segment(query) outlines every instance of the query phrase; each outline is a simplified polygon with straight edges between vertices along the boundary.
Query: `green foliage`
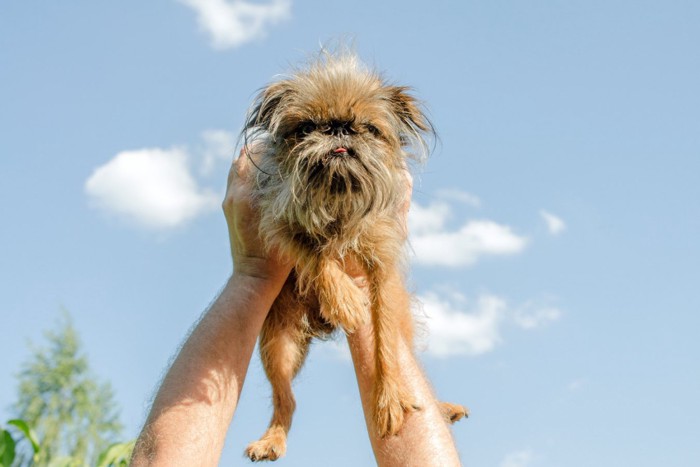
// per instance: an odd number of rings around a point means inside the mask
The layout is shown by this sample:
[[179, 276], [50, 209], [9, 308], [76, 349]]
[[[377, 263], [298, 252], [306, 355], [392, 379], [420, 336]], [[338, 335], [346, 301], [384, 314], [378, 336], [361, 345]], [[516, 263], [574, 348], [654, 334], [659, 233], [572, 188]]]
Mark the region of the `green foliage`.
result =
[[[12, 434], [10, 430], [6, 429], [0, 429], [0, 467], [8, 467], [12, 465], [16, 458], [16, 448], [18, 440]], [[34, 456], [32, 460], [35, 460], [37, 454], [40, 449], [34, 432], [24, 420], [14, 419], [7, 422], [8, 428], [12, 427], [22, 435], [30, 442]]]
[[31, 444], [33, 452], [36, 456], [39, 450], [39, 445], [38, 440], [36, 434], [32, 428], [28, 425], [26, 421], [19, 419], [13, 419], [9, 421], [8, 420], [7, 424], [13, 426], [22, 433], [22, 434]]
[[9, 431], [2, 429], [4, 430], [0, 430], [0, 467], [9, 467], [15, 459], [15, 450], [16, 442], [11, 435]]
[[[135, 444], [135, 440], [127, 443], [114, 443], [97, 456], [97, 467], [127, 467]], [[8, 428], [12, 427], [31, 444], [34, 455], [31, 461], [25, 462], [29, 465], [36, 465], [42, 451], [42, 447], [39, 443], [34, 431], [26, 421], [19, 419], [14, 419], [7, 422]], [[0, 467], [10, 467], [16, 459], [16, 445], [21, 439], [15, 438], [9, 430], [0, 428]], [[47, 463], [48, 467], [83, 467], [87, 465], [82, 460], [68, 456], [62, 456], [50, 459]]]
[[[32, 453], [25, 449], [18, 452], [19, 465], [56, 466], [95, 465], [98, 457], [118, 435], [121, 429], [111, 387], [108, 383], [99, 383], [90, 372], [87, 358], [81, 350], [78, 336], [68, 315], [64, 315], [56, 330], [45, 333], [47, 347], [34, 350], [32, 356], [22, 367], [19, 377], [18, 400], [14, 408], [21, 421], [14, 425], [20, 431], [29, 439], [33, 447], [38, 445], [37, 439], [41, 440], [41, 449]], [[30, 426], [36, 430], [36, 435], [31, 436]]]
[[5, 430], [0, 430], [0, 467], [7, 467], [11, 465], [15, 458], [15, 449], [16, 443], [9, 431]]
[[127, 467], [135, 445], [135, 440], [127, 443], [117, 443], [113, 444], [99, 455], [97, 466], [100, 467]]

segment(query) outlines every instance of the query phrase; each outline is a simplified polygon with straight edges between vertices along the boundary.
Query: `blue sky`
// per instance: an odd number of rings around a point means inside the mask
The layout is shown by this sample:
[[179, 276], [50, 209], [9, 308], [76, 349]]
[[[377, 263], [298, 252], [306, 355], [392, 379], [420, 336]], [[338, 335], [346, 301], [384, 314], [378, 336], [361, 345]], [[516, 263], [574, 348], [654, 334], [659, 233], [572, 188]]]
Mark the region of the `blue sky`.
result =
[[[688, 1], [537, 1], [333, 2], [282, 0], [255, 3], [196, 0], [133, 2], [2, 2], [0, 13], [0, 292], [3, 298], [0, 346], [0, 419], [8, 418], [20, 361], [28, 355], [27, 341], [41, 342], [41, 332], [56, 324], [62, 307], [71, 311], [96, 374], [114, 384], [128, 439], [137, 435], [153, 392], [173, 352], [230, 274], [227, 233], [218, 208], [238, 130], [255, 91], [332, 38], [353, 36], [360, 56], [395, 82], [410, 85], [426, 104], [441, 140], [417, 178], [411, 220], [414, 255], [411, 278], [427, 328], [419, 355], [439, 397], [470, 406], [473, 417], [453, 428], [464, 464], [484, 467], [700, 466], [699, 280], [700, 239], [700, 3]], [[290, 466], [373, 465], [352, 370], [342, 343], [316, 345], [295, 386], [299, 405], [285, 458], [277, 463]], [[222, 459], [222, 465], [242, 465], [244, 446], [263, 432], [270, 416], [269, 387], [255, 356]]]

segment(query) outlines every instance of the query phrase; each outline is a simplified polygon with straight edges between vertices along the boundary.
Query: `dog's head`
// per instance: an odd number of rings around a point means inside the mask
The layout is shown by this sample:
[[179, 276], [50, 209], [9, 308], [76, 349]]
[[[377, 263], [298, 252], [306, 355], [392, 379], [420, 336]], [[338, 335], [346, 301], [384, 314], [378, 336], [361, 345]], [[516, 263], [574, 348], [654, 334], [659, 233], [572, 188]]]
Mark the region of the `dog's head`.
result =
[[364, 67], [352, 54], [336, 55], [325, 53], [310, 65], [268, 86], [260, 92], [247, 119], [244, 131], [244, 138], [263, 140], [257, 147], [262, 149], [255, 159], [260, 172], [258, 179], [263, 209], [268, 209], [274, 218], [315, 237], [324, 238], [355, 226], [371, 214], [397, 208], [404, 193], [408, 157], [426, 153], [425, 134], [433, 129], [418, 103], [405, 87], [390, 85], [378, 75]]

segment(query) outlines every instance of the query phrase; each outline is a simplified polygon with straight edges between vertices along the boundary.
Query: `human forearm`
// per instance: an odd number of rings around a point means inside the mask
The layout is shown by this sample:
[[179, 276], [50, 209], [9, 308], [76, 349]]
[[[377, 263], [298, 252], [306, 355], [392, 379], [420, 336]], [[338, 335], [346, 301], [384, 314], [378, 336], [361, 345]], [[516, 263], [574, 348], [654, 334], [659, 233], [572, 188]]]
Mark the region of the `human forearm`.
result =
[[400, 341], [400, 345], [396, 350], [402, 377], [422, 409], [407, 416], [404, 426], [396, 436], [384, 438], [378, 437], [375, 432], [375, 425], [372, 421], [371, 404], [374, 376], [374, 348], [371, 328], [366, 326], [347, 336], [356, 374], [371, 443], [379, 466], [383, 467], [438, 466], [442, 467], [459, 466], [460, 462], [451, 434], [437, 405], [431, 389], [412, 352], [404, 341]]
[[155, 399], [150, 413], [138, 441], [132, 464], [136, 466], [149, 465], [217, 465], [227, 429], [235, 410], [256, 339], [269, 309], [284, 281], [251, 276], [234, 273], [220, 294], [191, 333], [164, 379]]

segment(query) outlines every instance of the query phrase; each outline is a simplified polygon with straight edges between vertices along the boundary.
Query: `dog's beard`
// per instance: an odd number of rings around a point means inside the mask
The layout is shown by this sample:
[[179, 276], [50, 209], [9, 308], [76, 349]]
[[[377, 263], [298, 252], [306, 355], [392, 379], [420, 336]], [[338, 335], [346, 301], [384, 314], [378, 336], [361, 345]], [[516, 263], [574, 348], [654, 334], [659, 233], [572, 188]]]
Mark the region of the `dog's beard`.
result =
[[[335, 138], [305, 138], [298, 143], [292, 140], [283, 141], [277, 149], [273, 148], [266, 158], [265, 167], [261, 167], [267, 174], [261, 182], [267, 206], [263, 208], [268, 218], [302, 241], [324, 244], [334, 240], [343, 242], [350, 246], [378, 215], [384, 215], [389, 211], [397, 209], [402, 195], [402, 166], [393, 166], [399, 158], [390, 153], [390, 149], [379, 144], [370, 144], [359, 138], [342, 140]], [[338, 154], [333, 151], [340, 146], [347, 152]]]

